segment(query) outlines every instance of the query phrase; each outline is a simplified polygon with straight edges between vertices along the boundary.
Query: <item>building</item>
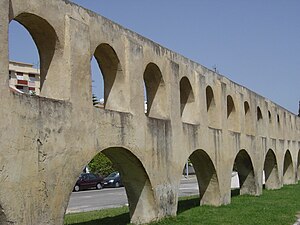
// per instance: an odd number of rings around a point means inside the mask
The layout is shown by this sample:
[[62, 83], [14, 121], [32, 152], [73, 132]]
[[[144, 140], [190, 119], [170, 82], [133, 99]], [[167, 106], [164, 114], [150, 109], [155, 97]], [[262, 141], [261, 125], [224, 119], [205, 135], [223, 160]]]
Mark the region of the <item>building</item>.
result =
[[33, 67], [33, 64], [29, 64], [25, 63], [10, 61], [9, 64], [9, 86], [14, 90], [21, 93], [35, 94], [38, 95], [40, 94], [40, 70], [36, 68]]

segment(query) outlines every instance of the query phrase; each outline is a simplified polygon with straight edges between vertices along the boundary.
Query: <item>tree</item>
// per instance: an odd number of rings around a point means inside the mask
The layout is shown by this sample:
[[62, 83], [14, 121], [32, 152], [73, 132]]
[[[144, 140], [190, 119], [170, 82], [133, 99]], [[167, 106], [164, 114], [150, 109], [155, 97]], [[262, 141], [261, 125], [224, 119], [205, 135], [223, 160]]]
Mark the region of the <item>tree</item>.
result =
[[105, 176], [109, 175], [112, 172], [116, 170], [113, 165], [113, 164], [109, 158], [104, 155], [104, 154], [100, 152], [94, 157], [88, 165], [88, 166], [92, 173], [101, 174], [99, 175]]

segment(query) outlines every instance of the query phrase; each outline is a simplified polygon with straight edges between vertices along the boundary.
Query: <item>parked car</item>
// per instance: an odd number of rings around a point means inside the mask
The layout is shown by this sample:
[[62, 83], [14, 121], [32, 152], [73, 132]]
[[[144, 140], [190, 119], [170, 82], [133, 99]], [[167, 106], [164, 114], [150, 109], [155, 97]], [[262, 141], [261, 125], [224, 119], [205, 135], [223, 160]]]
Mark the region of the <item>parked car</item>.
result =
[[76, 183], [73, 190], [77, 192], [81, 190], [93, 188], [100, 189], [103, 187], [103, 183], [104, 181], [103, 177], [97, 175], [92, 173], [85, 173], [81, 174]]
[[104, 178], [104, 184], [103, 182], [104, 187], [113, 187], [117, 188], [121, 186], [123, 186], [119, 172], [116, 171], [116, 172], [111, 173], [110, 175]]

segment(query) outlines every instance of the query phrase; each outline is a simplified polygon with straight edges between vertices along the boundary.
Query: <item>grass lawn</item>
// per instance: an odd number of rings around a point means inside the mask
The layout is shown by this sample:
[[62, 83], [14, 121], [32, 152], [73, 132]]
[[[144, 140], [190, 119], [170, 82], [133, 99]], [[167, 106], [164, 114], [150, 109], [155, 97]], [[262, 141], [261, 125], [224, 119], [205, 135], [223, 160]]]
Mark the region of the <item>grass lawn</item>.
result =
[[[285, 186], [279, 190], [264, 190], [262, 195], [257, 197], [251, 196], [236, 196], [232, 198], [231, 204], [219, 207], [201, 206], [197, 206], [199, 200], [195, 197], [180, 199], [178, 206], [178, 213], [177, 217], [165, 219], [157, 223], [151, 223], [151, 225], [221, 225], [291, 225], [297, 221], [296, 216], [299, 211], [300, 213], [300, 184]], [[83, 213], [69, 214], [65, 216], [65, 225], [124, 225], [129, 224], [129, 215], [127, 206], [120, 208], [97, 211]]]

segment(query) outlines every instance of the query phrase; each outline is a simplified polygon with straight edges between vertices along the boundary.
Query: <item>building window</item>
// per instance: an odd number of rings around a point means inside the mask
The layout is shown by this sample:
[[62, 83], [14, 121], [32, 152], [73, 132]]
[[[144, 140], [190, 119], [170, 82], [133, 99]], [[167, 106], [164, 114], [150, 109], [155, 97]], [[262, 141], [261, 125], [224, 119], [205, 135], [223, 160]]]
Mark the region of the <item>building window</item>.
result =
[[28, 84], [28, 86], [33, 87], [35, 87], [35, 82], [33, 81], [29, 81]]
[[20, 80], [24, 80], [23, 73], [17, 72], [16, 75], [17, 79]]
[[29, 80], [32, 81], [36, 81], [36, 79], [35, 74], [29, 74]]
[[19, 80], [18, 79], [17, 84], [25, 85], [28, 85], [28, 81], [26, 80]]
[[23, 90], [23, 86], [16, 85], [16, 88], [19, 90]]

